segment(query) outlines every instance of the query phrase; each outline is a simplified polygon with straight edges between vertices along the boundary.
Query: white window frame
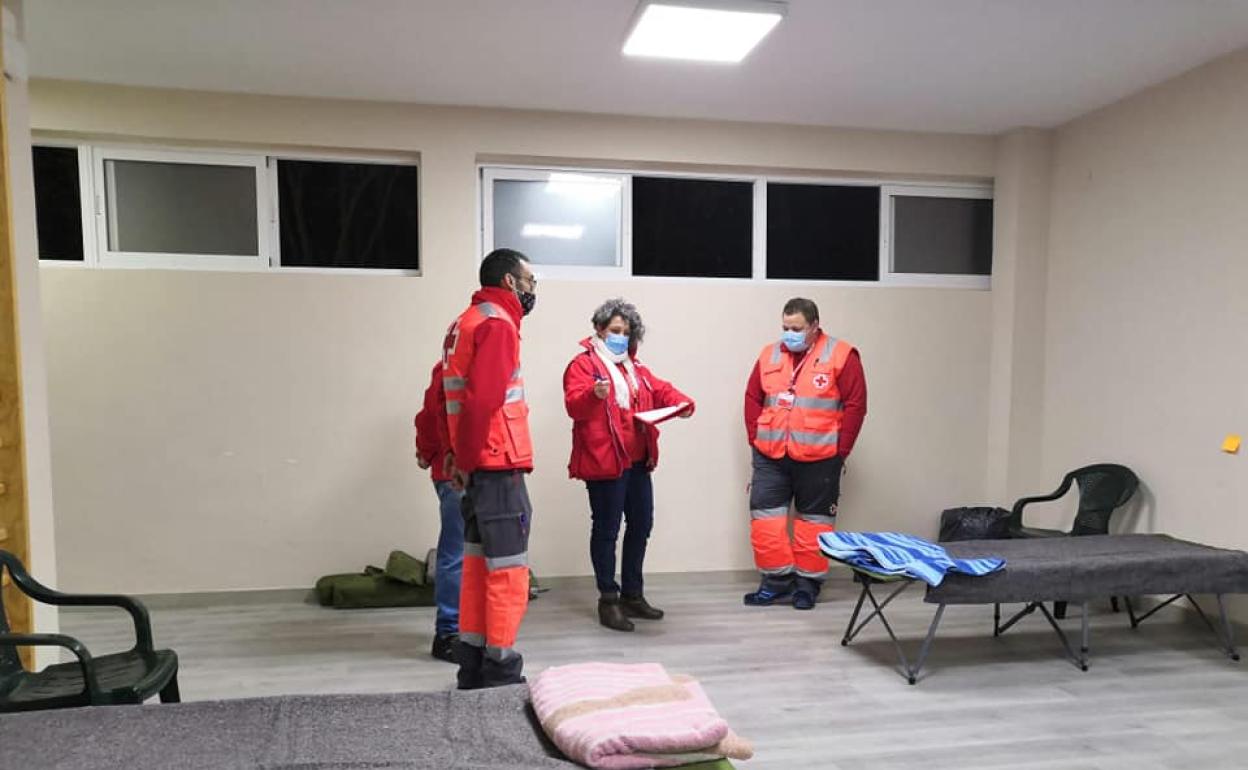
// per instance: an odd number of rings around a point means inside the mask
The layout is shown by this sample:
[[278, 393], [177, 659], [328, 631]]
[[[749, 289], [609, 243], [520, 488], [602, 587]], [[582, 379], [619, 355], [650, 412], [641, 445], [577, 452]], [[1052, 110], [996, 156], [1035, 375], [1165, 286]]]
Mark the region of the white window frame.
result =
[[994, 187], [985, 185], [956, 185], [888, 184], [881, 186], [880, 215], [880, 283], [884, 285], [981, 289], [991, 289], [992, 275], [943, 274], [898, 272], [894, 270], [894, 197], [932, 197], [983, 200], [994, 200]]
[[[181, 151], [94, 146], [92, 150], [94, 182], [94, 211], [98, 264], [103, 267], [132, 269], [153, 268], [189, 268], [201, 270], [261, 270], [269, 267], [269, 239], [267, 230], [268, 176], [264, 155], [191, 150]], [[135, 252], [115, 251], [109, 247], [108, 235], [110, 226], [106, 196], [112, 195], [114, 191], [106, 188], [108, 178], [104, 170], [106, 162], [112, 160], [167, 163], [191, 165], [220, 165], [252, 168], [255, 175], [257, 219], [257, 255], [225, 255]]]
[[[83, 261], [39, 260], [40, 266], [52, 269], [158, 269], [254, 272], [275, 272], [340, 275], [421, 276], [421, 270], [374, 268], [282, 267], [280, 256], [280, 215], [276, 160], [292, 160], [413, 166], [420, 170], [421, 164], [417, 153], [389, 153], [317, 151], [279, 151], [263, 149], [218, 150], [161, 145], [101, 143], [35, 135], [32, 141], [33, 146], [77, 149], [83, 238]], [[166, 254], [111, 252], [107, 249], [107, 211], [104, 186], [103, 161], [109, 159], [198, 164], [254, 166], [259, 170], [256, 178], [258, 242], [262, 256], [234, 255]], [[418, 192], [417, 217], [423, 219], [423, 195]], [[424, 230], [422, 226], [419, 247], [423, 265]], [[417, 182], [423, 191], [423, 179]]]
[[578, 174], [620, 180], [620, 217], [616, 247], [617, 264], [612, 266], [570, 265], [555, 265], [535, 264], [534, 269], [540, 279], [573, 280], [630, 278], [632, 271], [632, 235], [631, 174], [621, 171], [548, 166], [539, 167], [480, 164], [478, 168], [480, 212], [479, 243], [479, 260], [494, 248], [494, 182], [499, 181], [550, 181], [554, 174]]
[[[266, 170], [270, 198], [268, 224], [270, 241], [269, 262], [274, 271], [289, 273], [351, 275], [380, 275], [418, 277], [422, 275], [424, 260], [423, 194], [423, 182], [419, 161], [411, 156], [356, 155], [332, 153], [319, 153], [277, 152], [266, 155]], [[277, 162], [283, 160], [334, 163], [374, 164], [396, 166], [412, 166], [417, 168], [419, 241], [418, 248], [418, 263], [423, 267], [419, 269], [389, 268], [359, 268], [292, 266], [283, 266], [281, 259], [280, 205]]]
[[[478, 262], [493, 246], [493, 179], [546, 181], [551, 173], [573, 173], [602, 176], [618, 176], [624, 178], [621, 235], [621, 249], [625, 257], [621, 266], [539, 266], [539, 276], [556, 280], [620, 280], [682, 283], [751, 284], [760, 282], [788, 286], [863, 287], [923, 287], [991, 290], [991, 276], [901, 273], [892, 271], [892, 196], [896, 195], [982, 199], [994, 199], [994, 186], [983, 183], [916, 183], [860, 176], [834, 176], [692, 172], [551, 164], [535, 165], [481, 162], [478, 166]], [[641, 276], [632, 274], [632, 227], [631, 182], [634, 176], [675, 178], [753, 183], [754, 188], [752, 276], [748, 278], [728, 278], [705, 276]], [[767, 278], [767, 185], [772, 183], [820, 186], [850, 186], [880, 188], [879, 280], [861, 280]]]
[[68, 260], [39, 260], [39, 265], [57, 269], [81, 269], [97, 266], [95, 233], [93, 170], [90, 145], [78, 142], [56, 139], [34, 139], [31, 143], [33, 148], [43, 147], [72, 149], [76, 150], [79, 176], [79, 211], [81, 223], [83, 257], [82, 261]]

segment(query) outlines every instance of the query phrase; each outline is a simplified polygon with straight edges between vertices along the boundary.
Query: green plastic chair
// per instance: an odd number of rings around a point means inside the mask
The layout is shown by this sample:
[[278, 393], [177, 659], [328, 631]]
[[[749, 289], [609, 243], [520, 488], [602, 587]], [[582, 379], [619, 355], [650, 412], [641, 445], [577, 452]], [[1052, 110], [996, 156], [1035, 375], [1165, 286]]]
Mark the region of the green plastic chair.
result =
[[[93, 705], [138, 704], [158, 694], [163, 703], [180, 702], [177, 679], [178, 659], [174, 650], [154, 650], [149, 614], [139, 601], [127, 596], [66, 594], [49, 588], [36, 581], [13, 554], [0, 549], [0, 573], [7, 569], [18, 589], [36, 601], [57, 606], [109, 606], [122, 608], [129, 612], [134, 622], [136, 643], [129, 651], [94, 657], [79, 640], [63, 634], [12, 634], [3, 605], [0, 601], [0, 713]], [[26, 671], [16, 650], [23, 646], [54, 646], [68, 649], [77, 658], [76, 662], [51, 665], [38, 672]]]

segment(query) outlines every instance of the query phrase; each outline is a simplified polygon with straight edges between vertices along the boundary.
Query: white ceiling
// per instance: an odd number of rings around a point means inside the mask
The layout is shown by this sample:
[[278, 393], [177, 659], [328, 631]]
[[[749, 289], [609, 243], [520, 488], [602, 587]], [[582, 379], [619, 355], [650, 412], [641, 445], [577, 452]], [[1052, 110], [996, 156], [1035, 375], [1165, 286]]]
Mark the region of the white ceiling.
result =
[[1248, 0], [790, 0], [789, 16], [741, 66], [626, 59], [619, 53], [637, 0], [24, 0], [32, 75], [137, 85], [261, 93], [918, 130], [994, 132], [1020, 126], [1053, 126], [1248, 44]]

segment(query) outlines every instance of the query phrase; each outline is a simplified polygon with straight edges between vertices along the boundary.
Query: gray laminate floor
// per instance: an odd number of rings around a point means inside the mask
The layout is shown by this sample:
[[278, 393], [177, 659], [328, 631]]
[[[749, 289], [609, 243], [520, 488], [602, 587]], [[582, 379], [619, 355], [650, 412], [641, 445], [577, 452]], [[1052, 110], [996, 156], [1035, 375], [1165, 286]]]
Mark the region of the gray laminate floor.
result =
[[[669, 611], [669, 618], [625, 635], [598, 627], [594, 615], [595, 592], [588, 578], [560, 581], [531, 606], [519, 642], [531, 673], [550, 665], [589, 660], [660, 661], [672, 671], [696, 675], [735, 730], [754, 741], [757, 757], [742, 767], [763, 770], [807, 768], [925, 768], [1248, 768], [1248, 663], [1233, 664], [1216, 649], [1213, 637], [1172, 608], [1133, 632], [1124, 617], [1094, 608], [1091, 669], [1084, 674], [1064, 660], [1055, 637], [1039, 615], [1030, 617], [1000, 640], [991, 638], [991, 607], [952, 607], [946, 613], [925, 680], [911, 688], [893, 671], [894, 653], [881, 628], [872, 627], [845, 649], [838, 642], [856, 597], [855, 586], [842, 576], [830, 582], [816, 611], [742, 607], [740, 597], [754, 582], [742, 573], [652, 576], [647, 587], [650, 600]], [[153, 608], [156, 643], [177, 649], [182, 661], [181, 687], [186, 701], [291, 693], [368, 692], [449, 688], [454, 668], [429, 658], [433, 609], [332, 611], [288, 599], [228, 605]], [[90, 610], [65, 613], [62, 630], [83, 639], [93, 651], [129, 646], [126, 617]], [[914, 650], [933, 612], [915, 589], [890, 608], [890, 620]]]

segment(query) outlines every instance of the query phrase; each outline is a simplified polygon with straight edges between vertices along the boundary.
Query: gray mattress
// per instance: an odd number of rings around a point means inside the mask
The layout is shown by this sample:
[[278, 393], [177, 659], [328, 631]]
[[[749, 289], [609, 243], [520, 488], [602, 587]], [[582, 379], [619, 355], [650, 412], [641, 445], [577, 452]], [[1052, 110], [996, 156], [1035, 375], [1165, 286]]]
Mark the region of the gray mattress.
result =
[[479, 691], [357, 695], [292, 696], [165, 705], [99, 707], [0, 715], [0, 768], [30, 770], [128, 769], [295, 768], [302, 770], [340, 768], [462, 770], [501, 768], [524, 770], [565, 769], [579, 767], [561, 758], [541, 733], [529, 707], [526, 685]]
[[978, 577], [949, 573], [940, 586], [927, 588], [926, 602], [952, 604], [975, 604], [1065, 600], [1074, 603], [1101, 597], [1194, 593], [1213, 594], [1248, 593], [1248, 553], [1211, 547], [1177, 539], [1166, 535], [1134, 534], [1003, 540], [983, 540], [943, 543], [949, 554], [956, 558], [996, 556], [1006, 558], [1006, 567], [1002, 571]]

